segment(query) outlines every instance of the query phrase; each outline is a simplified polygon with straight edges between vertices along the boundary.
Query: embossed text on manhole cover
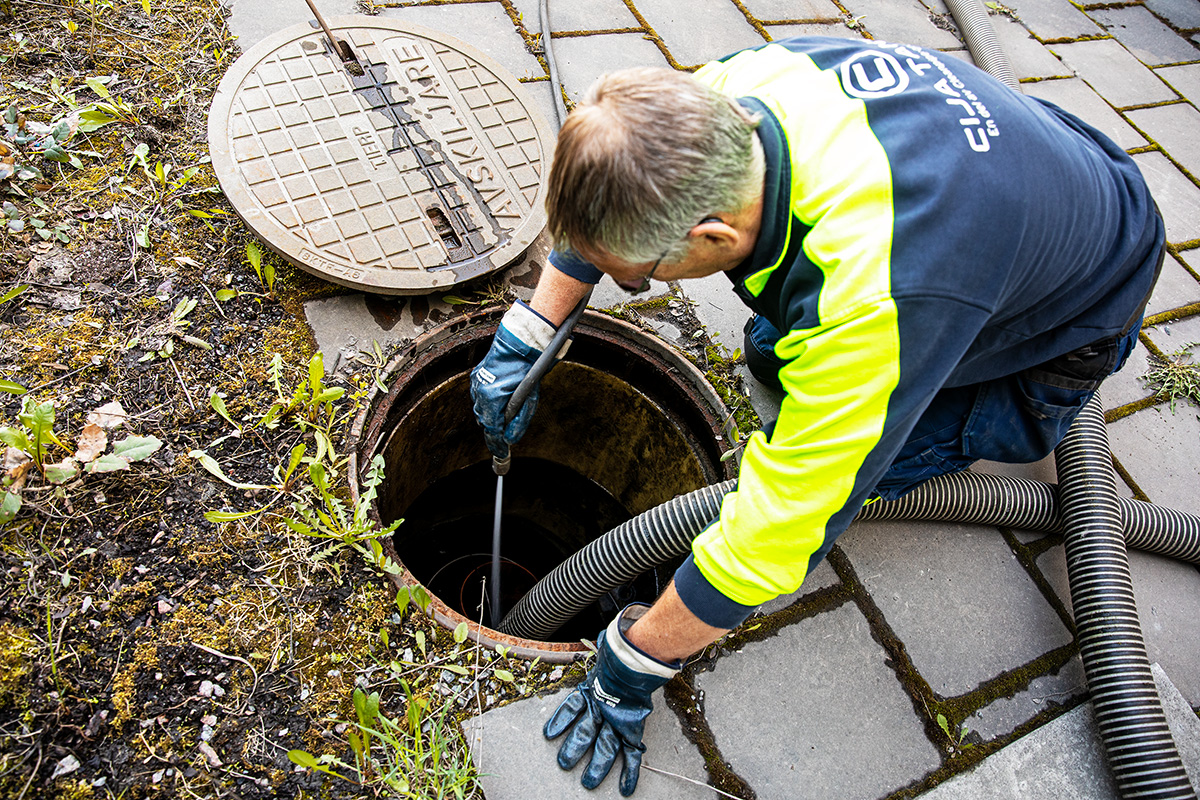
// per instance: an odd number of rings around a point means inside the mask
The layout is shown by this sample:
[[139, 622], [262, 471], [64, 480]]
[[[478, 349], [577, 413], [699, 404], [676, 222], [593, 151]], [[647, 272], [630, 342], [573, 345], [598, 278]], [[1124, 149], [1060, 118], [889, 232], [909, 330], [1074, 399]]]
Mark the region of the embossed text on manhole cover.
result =
[[397, 294], [428, 293], [486, 273], [513, 261], [532, 243], [544, 225], [545, 176], [550, 164], [554, 136], [507, 71], [472, 47], [433, 30], [388, 19], [346, 15], [328, 19], [334, 34], [352, 47], [355, 63], [342, 62], [321, 30], [302, 23], [268, 37], [239, 58], [222, 79], [210, 111], [209, 140], [213, 164], [223, 190], [248, 226], [273, 249], [308, 271], [341, 284], [368, 291]]

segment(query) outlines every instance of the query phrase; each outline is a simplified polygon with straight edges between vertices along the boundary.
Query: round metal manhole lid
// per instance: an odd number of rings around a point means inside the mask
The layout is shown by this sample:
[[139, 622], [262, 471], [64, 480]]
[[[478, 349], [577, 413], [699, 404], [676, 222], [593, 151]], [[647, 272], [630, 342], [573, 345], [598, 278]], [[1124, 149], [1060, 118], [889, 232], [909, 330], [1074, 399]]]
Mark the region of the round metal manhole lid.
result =
[[307, 271], [352, 288], [388, 294], [419, 294], [445, 288], [503, 267], [520, 256], [544, 228], [545, 175], [550, 165], [554, 136], [509, 73], [483, 53], [440, 32], [392, 20], [360, 16], [329, 17], [332, 32], [350, 45], [363, 74], [337, 57], [324, 33], [306, 23], [272, 34], [241, 56], [221, 80], [210, 111], [208, 136], [214, 168], [222, 188], [241, 218], [272, 249]]

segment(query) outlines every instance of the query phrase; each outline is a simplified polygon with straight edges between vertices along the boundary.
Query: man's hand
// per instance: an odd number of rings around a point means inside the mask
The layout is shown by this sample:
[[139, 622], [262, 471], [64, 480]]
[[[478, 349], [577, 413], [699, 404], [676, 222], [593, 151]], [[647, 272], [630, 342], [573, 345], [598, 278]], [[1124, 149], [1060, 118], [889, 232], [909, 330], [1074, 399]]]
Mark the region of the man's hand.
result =
[[633, 793], [638, 781], [644, 746], [642, 742], [645, 720], [652, 710], [651, 694], [678, 673], [682, 662], [665, 663], [648, 655], [630, 643], [624, 632], [650, 608], [642, 604], [634, 604], [626, 608], [600, 635], [597, 642], [597, 663], [582, 682], [556, 710], [544, 727], [544, 734], [549, 740], [569, 731], [558, 752], [558, 765], [564, 769], [572, 769], [594, 745], [594, 753], [581, 778], [582, 786], [592, 790], [603, 781], [620, 753], [624, 758], [619, 787], [620, 793], [627, 797]]
[[516, 443], [525, 433], [536, 409], [538, 389], [535, 385], [523, 406], [511, 422], [505, 423], [505, 410], [511, 397], [554, 335], [556, 328], [519, 299], [503, 317], [490, 349], [483, 361], [472, 371], [470, 388], [477, 420], [484, 429], [486, 443], [490, 451], [499, 458], [508, 457], [510, 445]]

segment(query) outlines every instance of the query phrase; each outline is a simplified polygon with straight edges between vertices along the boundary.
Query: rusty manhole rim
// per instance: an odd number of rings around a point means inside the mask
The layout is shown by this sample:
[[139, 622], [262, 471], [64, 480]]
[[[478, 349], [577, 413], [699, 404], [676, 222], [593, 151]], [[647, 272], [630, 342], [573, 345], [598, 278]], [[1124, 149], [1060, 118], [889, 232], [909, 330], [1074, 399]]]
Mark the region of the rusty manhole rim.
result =
[[[540, 148], [540, 172], [534, 196], [519, 223], [505, 233], [505, 238], [464, 262], [453, 261], [443, 240], [446, 259], [437, 266], [386, 270], [339, 256], [337, 262], [318, 246], [302, 244], [255, 198], [232, 150], [233, 138], [229, 130], [239, 89], [267, 58], [291, 43], [312, 39], [327, 40], [323, 31], [307, 21], [268, 35], [240, 56], [223, 75], [208, 112], [207, 136], [214, 172], [237, 215], [266, 246], [293, 265], [325, 281], [359, 291], [404, 296], [432, 294], [499, 271], [521, 259], [546, 225], [545, 199], [548, 193], [547, 179], [556, 141], [554, 130], [516, 77], [495, 59], [454, 36], [435, 29], [390, 18], [361, 15], [341, 15], [326, 18], [332, 30], [343, 35], [357, 28], [412, 36], [447, 47], [477, 63], [508, 90], [535, 132], [534, 139]], [[460, 94], [455, 96], [460, 111], [472, 118], [470, 133], [485, 150], [491, 149], [486, 129]], [[463, 180], [466, 196], [479, 195], [476, 187]], [[454, 145], [437, 140], [438, 147], [450, 150]], [[438, 228], [438, 218], [429, 221]]]
[[[727, 450], [733, 441], [734, 424], [724, 402], [699, 369], [666, 342], [629, 323], [589, 309], [580, 320], [581, 325], [611, 336], [627, 339], [655, 356], [671, 363], [673, 372], [662, 376], [682, 387], [689, 396], [694, 395], [701, 412], [714, 431], [721, 431], [720, 449]], [[546, 663], [567, 664], [586, 656], [592, 650], [582, 642], [558, 642], [531, 640], [502, 633], [463, 615], [430, 592], [431, 602], [428, 615], [446, 629], [453, 630], [462, 623], [467, 623], [468, 639], [491, 650], [502, 644], [514, 656], [529, 660], [539, 658]], [[403, 372], [417, 372], [437, 360], [440, 349], [448, 349], [459, 338], [479, 338], [481, 327], [485, 332], [497, 327], [504, 308], [468, 312], [427, 331], [396, 354], [386, 364], [380, 376], [384, 385]], [[390, 428], [386, 428], [388, 412], [396, 395], [391, 390], [384, 392], [374, 383], [350, 428], [348, 439], [348, 475], [352, 499], [356, 504], [360, 497], [359, 482], [362, 469], [370, 461], [359, 453], [367, 439], [373, 452]], [[383, 541], [384, 553], [401, 568], [400, 574], [387, 574], [396, 590], [424, 585], [409, 570], [395, 550], [392, 537]], [[715, 469], [725, 471], [727, 479], [737, 470], [731, 460], [715, 464]], [[379, 523], [378, 509], [373, 506], [370, 511], [372, 518]]]

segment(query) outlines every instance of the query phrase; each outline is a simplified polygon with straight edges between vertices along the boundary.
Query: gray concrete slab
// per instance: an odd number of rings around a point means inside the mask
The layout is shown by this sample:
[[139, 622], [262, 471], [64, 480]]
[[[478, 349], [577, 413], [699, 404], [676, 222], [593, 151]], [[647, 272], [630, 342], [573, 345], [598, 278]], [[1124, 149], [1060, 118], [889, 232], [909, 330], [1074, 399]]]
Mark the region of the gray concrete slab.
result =
[[1200, 301], [1200, 282], [1177, 261], [1170, 253], [1164, 259], [1162, 271], [1146, 309], [1148, 315], [1178, 308]]
[[1200, 248], [1185, 250], [1180, 252], [1180, 256], [1186, 265], [1190, 267], [1193, 272], [1200, 275]]
[[1080, 78], [1071, 78], [1063, 80], [1048, 80], [1023, 84], [1022, 89], [1026, 94], [1052, 102], [1089, 123], [1108, 136], [1121, 147], [1126, 150], [1145, 146], [1149, 142]]
[[1166, 227], [1167, 241], [1173, 243], [1189, 242], [1200, 238], [1200, 189], [1176, 168], [1165, 156], [1157, 152], [1147, 152], [1133, 156], [1162, 213]]
[[1195, 405], [1188, 401], [1178, 401], [1174, 414], [1168, 405], [1158, 405], [1114, 422], [1108, 426], [1111, 450], [1151, 501], [1171, 506], [1193, 514], [1200, 514], [1200, 494], [1197, 490], [1197, 466], [1200, 462], [1200, 418]]
[[1188, 64], [1188, 65], [1160, 67], [1154, 71], [1183, 97], [1200, 108], [1200, 64]]
[[743, 347], [743, 327], [753, 313], [734, 293], [729, 279], [721, 272], [707, 277], [687, 281], [682, 284], [686, 294], [693, 302], [693, 311], [727, 356]]
[[414, 23], [445, 32], [475, 47], [497, 61], [519, 79], [544, 76], [545, 72], [535, 57], [526, 50], [524, 42], [500, 2], [481, 2], [466, 4], [448, 4], [428, 6], [410, 6], [402, 8], [380, 8], [380, 16]]
[[1152, 395], [1153, 391], [1146, 388], [1142, 379], [1149, 368], [1149, 351], [1139, 342], [1130, 355], [1123, 368], [1117, 373], [1108, 377], [1102, 385], [1102, 396], [1106, 408], [1116, 408], [1129, 403], [1141, 400]]
[[[1200, 707], [1200, 650], [1194, 645], [1200, 635], [1200, 573], [1193, 565], [1138, 551], [1130, 551], [1128, 555], [1139, 619], [1148, 654], [1151, 661], [1160, 663], [1177, 684], [1190, 704]], [[1058, 545], [1039, 557], [1037, 564], [1067, 608], [1072, 609], [1064, 546]]]
[[996, 530], [978, 526], [943, 523], [899, 523], [877, 522], [856, 524], [838, 541], [893, 631], [904, 642], [915, 667], [939, 696], [954, 697], [975, 689], [981, 682], [1024, 664], [1071, 641], [1072, 636]]
[[[674, 0], [637, 0], [636, 6], [651, 27], [665, 42], [669, 51], [680, 65], [699, 65], [747, 47], [759, 46], [765, 41], [740, 10], [730, 0], [705, 0], [684, 4]], [[704, 24], [696, 25], [697, 19], [704, 19]]]
[[1088, 12], [1090, 16], [1110, 33], [1141, 61], [1149, 66], [1194, 61], [1200, 58], [1200, 52], [1185, 39], [1177, 34], [1161, 22], [1143, 6], [1121, 7], [1094, 9]]
[[[921, 796], [922, 800], [1108, 800], [1116, 800], [1118, 793], [1106, 760], [1091, 704], [1077, 708], [996, 753], [971, 770], [943, 783]], [[1168, 723], [1194, 787], [1200, 786], [1200, 722], [1187, 706], [1163, 669], [1152, 667], [1159, 694], [1163, 701]]]
[[1200, 5], [1192, 0], [1145, 0], [1145, 6], [1150, 9], [1153, 13], [1178, 29], [1191, 29], [1200, 28]]
[[1049, 45], [1049, 49], [1060, 58], [1108, 102], [1117, 108], [1172, 100], [1176, 95], [1152, 71], [1140, 62], [1115, 40], [1108, 39]]
[[[1005, 16], [998, 15], [990, 17], [999, 44], [1010, 61], [1018, 79], [1035, 78], [1063, 77], [1071, 75], [1071, 71], [1034, 38], [1027, 28], [1020, 23]], [[1027, 93], [1029, 87], [1022, 87]]]
[[860, 24], [875, 37], [893, 41], [908, 43], [936, 49], [946, 48], [953, 49], [961, 46], [961, 42], [955, 34], [936, 26], [932, 20], [928, 9], [917, 0], [842, 0], [843, 4], [853, 17], [860, 18]]
[[[237, 39], [237, 44], [244, 52], [270, 34], [296, 24], [310, 20], [313, 16], [305, 4], [296, 4], [293, 0], [235, 0], [229, 4], [230, 12], [227, 23], [231, 32]], [[314, 0], [323, 17], [357, 13], [356, 0]]]
[[832, 0], [743, 0], [748, 11], [760, 21], [803, 21], [807, 22], [824, 21], [840, 21], [842, 16], [840, 10]]
[[976, 733], [986, 742], [1012, 733], [1016, 728], [1049, 709], [1069, 705], [1087, 694], [1087, 684], [1081, 661], [1075, 656], [1055, 674], [1044, 675], [1033, 680], [1025, 690], [1016, 693], [1011, 697], [1002, 697], [980, 709], [965, 720], [968, 730]]
[[1200, 175], [1200, 131], [1200, 111], [1188, 103], [1174, 104], [1129, 111], [1124, 114], [1142, 133], [1165, 150], [1172, 159], [1194, 175]]
[[940, 763], [939, 753], [925, 736], [911, 701], [886, 663], [886, 652], [872, 639], [867, 621], [853, 604], [849, 603], [781, 630], [776, 637], [747, 645], [742, 652], [720, 657], [713, 671], [696, 676], [696, 685], [704, 694], [704, 708], [722, 756], [751, 786], [760, 800], [826, 800], [833, 797], [849, 800], [880, 797], [921, 777]]
[[[544, 697], [535, 697], [493, 710], [465, 722], [464, 729], [487, 800], [528, 800], [533, 797], [563, 799], [578, 798], [619, 797], [617, 789], [621, 758], [601, 785], [591, 792], [578, 783], [589, 756], [572, 771], [562, 770], [555, 761], [562, 738], [549, 742], [542, 734], [543, 724], [569, 692], [565, 690]], [[664, 704], [661, 691], [654, 694], [654, 710], [647, 719], [644, 741], [647, 746], [643, 764], [704, 783], [708, 779], [702, 757], [684, 736], [677, 716]], [[662, 800], [716, 798], [711, 789], [643, 769], [635, 796], [641, 800]]]
[[1010, 464], [988, 461], [978, 461], [970, 467], [971, 471], [985, 474], [1004, 475], [1015, 478], [1020, 478], [1050, 483], [1056, 482], [1057, 478], [1054, 456], [1052, 452], [1049, 456], [1037, 462], [1020, 464]]
[[[548, 2], [551, 32], [567, 32], [609, 30], [641, 27], [636, 18], [622, 0], [590, 0], [584, 3], [570, 2]], [[520, 15], [523, 26], [531, 33], [539, 33], [541, 29], [539, 18], [539, 0], [513, 0], [513, 4]]]
[[[1169, 356], [1184, 347], [1194, 342], [1200, 342], [1200, 317], [1191, 317], [1170, 322], [1145, 329], [1145, 332], [1152, 342], [1165, 354]], [[1192, 351], [1200, 358], [1200, 347]]]
[[764, 616], [768, 616], [786, 608], [807, 596], [821, 589], [840, 584], [840, 579], [827, 561], [822, 561], [805, 579], [801, 587], [796, 592], [778, 597], [765, 603], [757, 609], [758, 613]]
[[824, 36], [849, 39], [863, 39], [862, 35], [857, 31], [849, 28], [842, 22], [823, 24], [793, 24], [771, 25], [765, 26], [773, 41], [799, 36]]
[[1004, 4], [1014, 10], [1018, 18], [1042, 41], [1047, 41], [1100, 35], [1103, 31], [1090, 18], [1066, 0], [1010, 0]]
[[646, 66], [663, 67], [670, 66], [660, 50], [640, 33], [624, 33], [561, 38], [554, 40], [555, 56], [564, 90], [573, 101], [578, 102], [594, 80], [604, 73], [624, 68]]

